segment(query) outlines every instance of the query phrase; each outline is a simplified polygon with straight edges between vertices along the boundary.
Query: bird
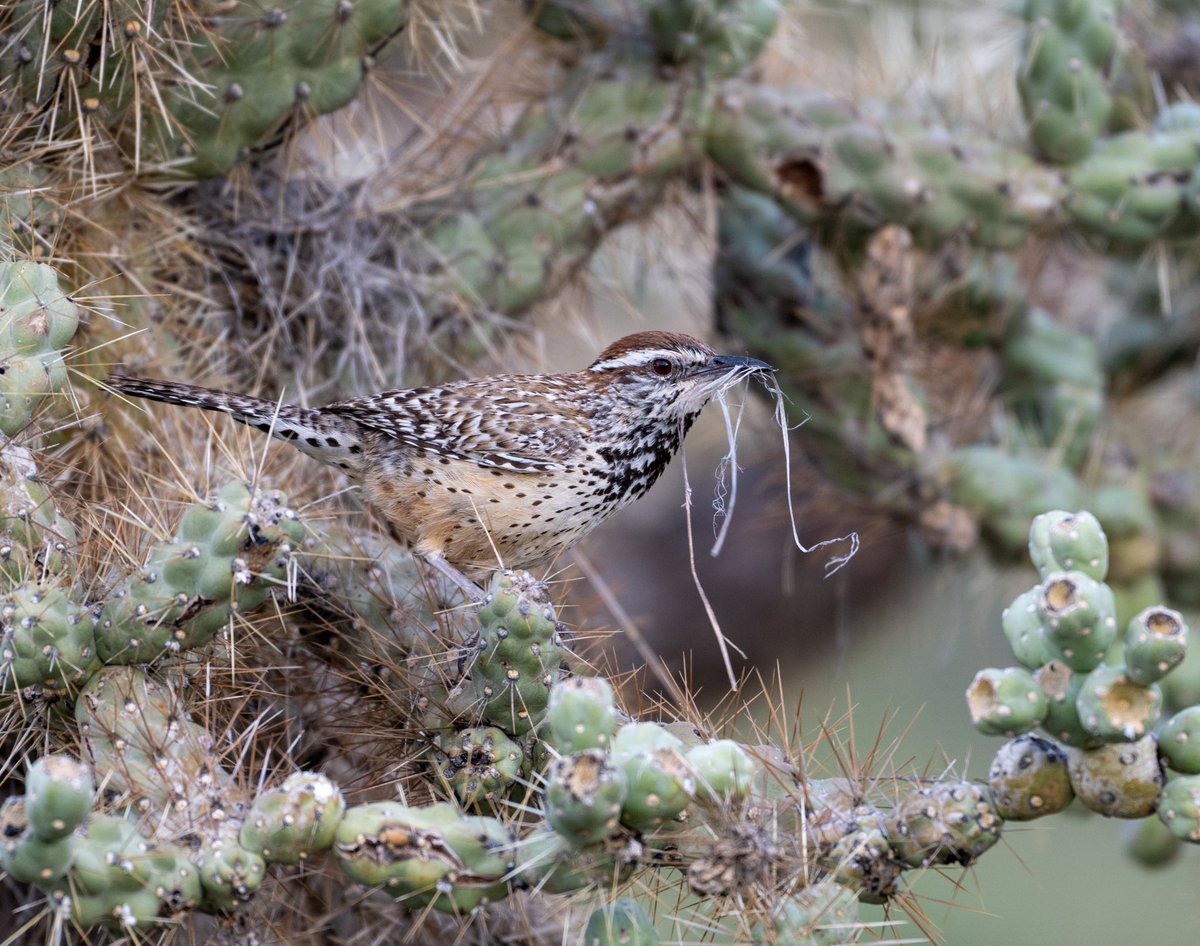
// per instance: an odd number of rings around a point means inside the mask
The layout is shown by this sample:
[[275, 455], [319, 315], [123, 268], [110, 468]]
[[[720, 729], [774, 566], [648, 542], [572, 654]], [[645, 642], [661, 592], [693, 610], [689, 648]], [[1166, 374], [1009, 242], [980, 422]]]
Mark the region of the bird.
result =
[[719, 354], [702, 340], [683, 334], [656, 330], [630, 334], [611, 343], [585, 370], [563, 373], [490, 376], [362, 396], [312, 408], [183, 383], [113, 374], [106, 381], [111, 390], [123, 395], [224, 413], [341, 470], [360, 487], [367, 503], [382, 515], [393, 535], [470, 594], [479, 592], [468, 575], [482, 576], [498, 566], [525, 570], [555, 559], [611, 515], [642, 497], [667, 467], [699, 413], [714, 396], [747, 377], [771, 374], [773, 366], [749, 356]]

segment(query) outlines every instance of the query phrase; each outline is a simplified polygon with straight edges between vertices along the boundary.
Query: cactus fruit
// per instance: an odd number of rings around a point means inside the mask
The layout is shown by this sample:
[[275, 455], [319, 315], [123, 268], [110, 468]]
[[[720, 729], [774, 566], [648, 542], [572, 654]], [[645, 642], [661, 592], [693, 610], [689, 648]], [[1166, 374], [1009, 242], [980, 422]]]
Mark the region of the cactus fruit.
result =
[[1090, 671], [1101, 663], [1117, 638], [1115, 601], [1110, 587], [1081, 572], [1052, 573], [1042, 584], [1038, 607], [1046, 643], [1052, 648], [1058, 658], [1076, 671]]
[[1031, 670], [1037, 669], [1053, 659], [1053, 653], [1044, 640], [1041, 619], [1036, 606], [1040, 597], [1040, 586], [1036, 586], [1015, 599], [1002, 613], [1002, 627], [1016, 658], [1022, 665]]
[[1194, 705], [1182, 710], [1171, 717], [1161, 726], [1157, 734], [1160, 753], [1167, 765], [1176, 772], [1189, 775], [1200, 775], [1200, 706]]
[[1066, 753], [1053, 742], [1031, 734], [1024, 734], [1005, 744], [994, 757], [989, 774], [989, 787], [996, 812], [1003, 820], [1024, 821], [1063, 811], [1075, 797], [1069, 777]]
[[1108, 570], [1108, 542], [1105, 532], [1094, 515], [1086, 511], [1074, 513], [1052, 511], [1037, 516], [1030, 527], [1028, 548], [1030, 557], [1043, 579], [1056, 572], [1079, 571], [1098, 581], [1104, 581]]
[[984, 734], [1013, 736], [1029, 731], [1042, 723], [1047, 715], [1047, 696], [1031, 672], [1022, 668], [989, 669], [978, 672], [965, 693], [973, 724]]
[[628, 790], [623, 770], [615, 766], [602, 751], [591, 749], [557, 760], [551, 766], [545, 791], [545, 816], [548, 824], [577, 847], [585, 847], [603, 841], [616, 829]]
[[507, 829], [495, 818], [463, 815], [451, 805], [442, 803], [418, 809], [395, 802], [379, 802], [349, 808], [338, 828], [334, 844], [335, 855], [344, 872], [355, 882], [384, 889], [391, 895], [414, 907], [429, 905], [440, 911], [458, 913], [470, 911], [485, 901], [503, 899], [509, 891], [504, 879], [513, 869], [513, 840]]
[[1125, 666], [1103, 665], [1087, 674], [1076, 696], [1076, 703], [1080, 721], [1085, 730], [1105, 742], [1131, 742], [1141, 738], [1155, 726], [1161, 714], [1162, 694], [1157, 686], [1140, 686], [1131, 680]]
[[30, 766], [26, 779], [25, 809], [31, 830], [44, 841], [55, 841], [65, 837], [82, 823], [93, 805], [94, 785], [90, 769], [73, 757], [63, 754], [54, 754], [40, 758]]
[[754, 759], [736, 742], [726, 739], [696, 746], [687, 751], [685, 759], [695, 773], [696, 796], [699, 800], [714, 804], [736, 802], [746, 797], [752, 790], [758, 774], [758, 766]]
[[12, 437], [27, 426], [46, 395], [60, 390], [66, 385], [67, 373], [62, 351], [70, 341], [79, 323], [78, 306], [59, 288], [58, 273], [43, 263], [20, 261], [0, 261], [0, 433]]
[[969, 865], [999, 840], [1003, 822], [983, 788], [970, 783], [946, 781], [913, 792], [899, 802], [889, 818], [888, 829], [893, 849], [901, 861], [913, 867], [935, 864], [954, 864]]
[[1071, 782], [1076, 795], [1087, 808], [1107, 816], [1122, 818], [1141, 818], [1153, 813], [1157, 805], [1160, 790], [1165, 781], [1159, 761], [1154, 737], [1147, 736], [1136, 742], [1112, 744], [1085, 750], [1071, 748], [1067, 750]]
[[143, 663], [209, 642], [227, 624], [233, 611], [250, 611], [266, 600], [273, 587], [287, 580], [292, 553], [305, 532], [282, 492], [257, 488], [252, 491], [237, 480], [225, 485], [211, 503], [189, 507], [180, 524], [178, 541], [153, 546], [143, 569], [110, 595], [95, 627], [98, 656], [106, 663]]
[[259, 794], [246, 815], [239, 837], [241, 847], [259, 855], [268, 863], [295, 864], [332, 847], [336, 830], [345, 810], [345, 800], [339, 788], [325, 776], [317, 773], [295, 772], [276, 788]]
[[1148, 867], [1160, 867], [1171, 863], [1181, 852], [1183, 844], [1160, 818], [1146, 818], [1136, 822], [1132, 822], [1127, 826], [1125, 849], [1129, 856], [1139, 863]]
[[1136, 684], [1149, 685], [1161, 679], [1185, 659], [1188, 641], [1188, 628], [1182, 616], [1176, 611], [1161, 607], [1151, 607], [1142, 611], [1131, 620], [1125, 635], [1124, 652], [1125, 663], [1130, 680]]
[[1178, 839], [1194, 843], [1200, 843], [1200, 776], [1178, 776], [1169, 780], [1162, 789], [1158, 802], [1157, 814], [1159, 818]]
[[1084, 674], [1074, 672], [1063, 662], [1055, 660], [1047, 663], [1035, 675], [1047, 698], [1047, 712], [1043, 725], [1044, 731], [1055, 739], [1067, 745], [1082, 748], [1095, 748], [1104, 742], [1085, 728], [1080, 719], [1077, 703], [1077, 697], [1086, 678]]
[[647, 832], [675, 822], [686, 810], [697, 791], [693, 767], [683, 756], [681, 743], [679, 749], [664, 746], [641, 752], [629, 753], [616, 758], [616, 762], [623, 772], [628, 791], [619, 817], [622, 823], [636, 832]]
[[582, 946], [660, 946], [661, 940], [652, 921], [635, 899], [625, 897], [595, 909], [589, 918], [583, 937]]
[[611, 745], [616, 726], [616, 709], [611, 685], [604, 678], [576, 676], [559, 681], [551, 690], [546, 717], [546, 729], [542, 737], [561, 753], [570, 754], [593, 748], [606, 749]]

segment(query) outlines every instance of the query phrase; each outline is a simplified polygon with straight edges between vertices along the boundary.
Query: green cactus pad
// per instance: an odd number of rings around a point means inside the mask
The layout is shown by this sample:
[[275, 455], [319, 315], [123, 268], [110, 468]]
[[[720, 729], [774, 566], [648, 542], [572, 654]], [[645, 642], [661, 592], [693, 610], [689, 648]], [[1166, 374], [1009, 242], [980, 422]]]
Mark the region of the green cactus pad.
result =
[[1066, 572], [1050, 574], [1042, 584], [1038, 607], [1046, 642], [1061, 660], [1076, 671], [1089, 671], [1101, 663], [1117, 638], [1114, 596], [1109, 587], [1081, 572]]
[[746, 797], [753, 789], [758, 773], [758, 767], [755, 761], [738, 743], [731, 740], [719, 740], [687, 750], [686, 760], [694, 772], [697, 799], [713, 804], [736, 802]]
[[450, 804], [441, 803], [418, 809], [392, 801], [349, 807], [335, 835], [334, 853], [343, 870], [355, 882], [383, 888], [394, 897], [414, 907], [432, 904], [434, 909], [452, 913], [468, 912], [486, 901], [503, 899], [509, 891], [504, 879], [513, 869], [513, 840], [507, 829], [494, 818], [463, 815]]
[[973, 724], [983, 734], [1013, 736], [1026, 732], [1040, 725], [1046, 719], [1048, 703], [1046, 695], [1033, 675], [1023, 668], [987, 669], [978, 672], [965, 693]]
[[1071, 783], [1077, 797], [1089, 809], [1111, 817], [1124, 818], [1140, 818], [1154, 813], [1160, 790], [1165, 780], [1159, 761], [1154, 737], [1148, 736], [1136, 742], [1112, 744], [1086, 750], [1067, 749]]
[[44, 756], [30, 766], [26, 780], [26, 813], [32, 830], [42, 841], [53, 841], [65, 837], [81, 824], [92, 807], [94, 786], [90, 769], [75, 758], [64, 754]]
[[1155, 726], [1161, 714], [1163, 698], [1157, 686], [1140, 686], [1132, 681], [1124, 666], [1103, 665], [1087, 673], [1076, 696], [1076, 704], [1081, 724], [1086, 731], [1106, 742], [1132, 742], [1141, 738]]
[[1017, 659], [1022, 665], [1031, 670], [1038, 668], [1053, 658], [1054, 654], [1044, 641], [1041, 621], [1037, 606], [1041, 593], [1040, 586], [1036, 586], [1015, 599], [1002, 613], [1002, 627]]
[[1029, 548], [1030, 557], [1043, 579], [1056, 572], [1079, 571], [1098, 581], [1104, 581], [1108, 570], [1108, 541], [1100, 523], [1092, 513], [1085, 511], [1074, 513], [1054, 511], [1036, 516], [1030, 529]]
[[660, 946], [661, 940], [652, 921], [635, 899], [623, 898], [595, 909], [589, 918], [583, 937], [583, 946]]
[[551, 690], [546, 716], [547, 728], [541, 735], [561, 753], [570, 754], [593, 748], [605, 749], [610, 746], [616, 727], [616, 708], [611, 685], [604, 678], [575, 676], [559, 681]]
[[1126, 631], [1124, 655], [1128, 675], [1134, 683], [1148, 685], [1161, 679], [1185, 659], [1188, 642], [1188, 627], [1182, 616], [1176, 611], [1163, 607], [1151, 607], [1142, 611], [1131, 620]]
[[269, 863], [295, 864], [332, 846], [335, 833], [345, 810], [345, 800], [337, 786], [325, 776], [317, 773], [295, 772], [277, 787], [258, 796], [247, 814], [239, 836], [240, 845], [250, 851], [259, 854]]
[[1191, 706], [1175, 714], [1163, 723], [1157, 734], [1159, 751], [1167, 765], [1174, 771], [1189, 775], [1200, 775], [1200, 706]]
[[1200, 843], [1200, 776], [1177, 776], [1169, 780], [1163, 788], [1159, 798], [1157, 811], [1159, 819], [1168, 827], [1173, 835], [1181, 840], [1193, 843]]
[[584, 847], [602, 841], [616, 829], [627, 792], [627, 787], [623, 771], [611, 763], [603, 751], [592, 749], [559, 759], [551, 766], [545, 792], [546, 821], [558, 832], [578, 847]]
[[1024, 821], [1060, 812], [1070, 804], [1074, 797], [1069, 775], [1066, 753], [1055, 743], [1032, 734], [1024, 734], [1005, 744], [994, 757], [989, 774], [989, 786], [993, 804], [998, 815], [1005, 820]]
[[913, 867], [931, 864], [954, 864], [969, 865], [999, 840], [1003, 821], [994, 808], [986, 790], [972, 783], [947, 781], [913, 791], [897, 805], [888, 821], [888, 832], [893, 849], [900, 860]]

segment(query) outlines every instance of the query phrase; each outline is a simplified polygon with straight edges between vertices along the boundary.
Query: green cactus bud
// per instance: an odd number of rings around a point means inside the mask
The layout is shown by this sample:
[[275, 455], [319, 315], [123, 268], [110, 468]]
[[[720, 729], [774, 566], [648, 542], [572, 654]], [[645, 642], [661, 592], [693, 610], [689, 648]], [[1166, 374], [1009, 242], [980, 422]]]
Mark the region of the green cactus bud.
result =
[[841, 946], [858, 942], [863, 928], [859, 918], [858, 899], [853, 890], [826, 878], [797, 890], [779, 903], [766, 924], [757, 924], [753, 931], [753, 942], [762, 946]]
[[1089, 809], [1111, 817], [1124, 818], [1142, 818], [1154, 812], [1160, 791], [1165, 779], [1159, 762], [1154, 737], [1147, 736], [1137, 742], [1112, 744], [1085, 750], [1067, 749], [1071, 781], [1077, 797]]
[[628, 789], [620, 817], [621, 823], [638, 832], [653, 830], [678, 819], [687, 808], [696, 791], [696, 782], [692, 767], [678, 749], [671, 748], [660, 748], [643, 752], [623, 755], [613, 759], [623, 772]]
[[1124, 666], [1102, 665], [1086, 675], [1076, 697], [1076, 705], [1081, 723], [1085, 730], [1105, 742], [1132, 742], [1144, 736], [1159, 721], [1162, 705], [1162, 693], [1156, 686], [1144, 687], [1131, 681]]
[[1085, 674], [1075, 672], [1061, 661], [1055, 660], [1049, 662], [1035, 673], [1035, 677], [1047, 697], [1047, 713], [1042, 728], [1053, 738], [1067, 745], [1083, 748], [1096, 748], [1104, 742], [1085, 729], [1080, 719], [1077, 704], [1077, 697], [1085, 679]]
[[607, 749], [612, 740], [616, 725], [616, 709], [612, 687], [604, 678], [574, 676], [560, 681], [551, 689], [546, 716], [547, 731], [542, 734], [560, 753], [570, 754], [593, 748]]
[[579, 848], [602, 841], [616, 829], [627, 789], [623, 771], [610, 763], [604, 751], [593, 749], [559, 759], [551, 766], [545, 792], [546, 821], [555, 829]]
[[1108, 571], [1108, 543], [1105, 533], [1096, 517], [1087, 511], [1076, 513], [1053, 511], [1036, 516], [1030, 529], [1029, 544], [1030, 557], [1043, 579], [1056, 572], [1079, 571], [1098, 581], [1103, 581]]
[[996, 813], [985, 789], [967, 782], [939, 782], [930, 787], [918, 789], [903, 799], [893, 811], [888, 823], [888, 834], [897, 857], [904, 863], [914, 867], [932, 864], [954, 864], [969, 865], [999, 840], [1003, 819]]
[[1191, 775], [1174, 777], [1167, 781], [1160, 794], [1157, 811], [1160, 821], [1180, 840], [1200, 844], [1200, 776]]
[[1002, 613], [1002, 627], [1017, 659], [1024, 666], [1032, 670], [1043, 665], [1053, 658], [1053, 653], [1044, 641], [1041, 621], [1037, 606], [1041, 593], [1040, 585], [1020, 595]]
[[660, 946], [661, 940], [652, 921], [635, 899], [622, 898], [594, 910], [589, 918], [583, 937], [583, 946]]
[[1062, 811], [1072, 802], [1074, 795], [1069, 776], [1067, 756], [1055, 743], [1032, 734], [1024, 734], [1005, 744], [994, 757], [989, 774], [989, 786], [994, 807], [1000, 818], [1012, 821], [1025, 821]]
[[432, 905], [434, 909], [455, 913], [470, 911], [485, 901], [502, 899], [509, 891], [502, 879], [512, 872], [513, 839], [506, 828], [494, 818], [461, 815], [452, 805], [439, 803], [425, 808], [414, 808], [395, 802], [380, 802], [348, 808], [335, 837], [334, 852], [343, 870], [355, 882], [383, 888], [390, 894], [412, 906]]
[[261, 856], [269, 863], [295, 864], [332, 846], [336, 830], [345, 810], [345, 800], [337, 786], [325, 776], [317, 773], [295, 772], [276, 788], [261, 794], [255, 800], [242, 826], [239, 838], [242, 847]]
[[262, 855], [247, 849], [240, 844], [237, 825], [226, 823], [210, 836], [204, 838], [198, 856], [198, 870], [205, 903], [212, 909], [222, 912], [232, 912], [253, 897], [265, 879], [266, 863]]
[[523, 748], [497, 727], [467, 729], [451, 734], [438, 736], [432, 750], [436, 772], [464, 806], [490, 805], [494, 810], [508, 788], [521, 774], [526, 758]]
[[1077, 671], [1089, 671], [1100, 664], [1116, 639], [1115, 601], [1110, 587], [1080, 572], [1050, 574], [1042, 585], [1038, 608], [1042, 622], [1045, 641], [1068, 666]]
[[696, 797], [711, 804], [735, 802], [744, 798], [753, 790], [758, 768], [753, 758], [737, 743], [731, 740], [718, 740], [710, 743], [694, 747], [686, 752], [686, 760], [695, 773]]
[[42, 841], [53, 841], [67, 836], [82, 823], [92, 806], [94, 787], [90, 769], [73, 757], [61, 753], [43, 757], [30, 766], [26, 781], [26, 813], [32, 830]]
[[1151, 607], [1142, 611], [1131, 620], [1125, 635], [1125, 663], [1129, 677], [1135, 684], [1148, 685], [1162, 678], [1182, 662], [1186, 655], [1188, 639], [1188, 628], [1182, 616], [1176, 611], [1162, 607]]
[[1033, 675], [1023, 668], [1010, 668], [1000, 669], [988, 668], [978, 672], [965, 693], [973, 724], [983, 734], [1014, 736], [1032, 729], [1041, 724], [1047, 716], [1048, 703], [1046, 695]]
[[1189, 775], [1200, 775], [1200, 706], [1191, 706], [1180, 711], [1165, 721], [1157, 733], [1159, 751], [1166, 764], [1174, 771]]
[[[1174, 860], [1181, 852], [1183, 845], [1179, 838], [1158, 818], [1146, 818], [1130, 822], [1126, 827], [1125, 838], [1125, 851], [1136, 862], [1147, 867], [1165, 866]], [[1159, 810], [1161, 818], [1161, 800]]]

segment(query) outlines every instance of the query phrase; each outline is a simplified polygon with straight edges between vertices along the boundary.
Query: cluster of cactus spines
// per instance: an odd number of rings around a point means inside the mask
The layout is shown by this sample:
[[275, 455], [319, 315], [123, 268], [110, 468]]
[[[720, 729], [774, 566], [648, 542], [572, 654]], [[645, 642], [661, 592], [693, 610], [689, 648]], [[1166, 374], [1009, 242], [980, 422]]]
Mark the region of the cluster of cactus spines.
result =
[[47, 395], [62, 390], [68, 379], [62, 352], [74, 335], [79, 323], [78, 306], [60, 289], [57, 272], [47, 264], [24, 260], [0, 260], [0, 433], [12, 438], [29, 424], [37, 408]]
[[[1060, 811], [1075, 797], [1087, 808], [1110, 817], [1140, 819], [1157, 813], [1166, 829], [1141, 829], [1133, 849], [1146, 862], [1159, 862], [1173, 851], [1171, 837], [1200, 843], [1194, 781], [1200, 759], [1192, 745], [1200, 727], [1194, 693], [1181, 689], [1183, 705], [1164, 699], [1164, 688], [1185, 658], [1189, 632], [1181, 614], [1163, 606], [1146, 607], [1129, 620], [1123, 637], [1117, 633], [1112, 591], [1105, 582], [1110, 556], [1105, 532], [1091, 512], [1052, 511], [1035, 518], [1029, 536], [1030, 555], [1044, 580], [1016, 599], [1004, 615], [1004, 629], [1023, 668], [982, 671], [968, 689], [967, 698], [976, 727], [986, 733], [1016, 736], [995, 755], [988, 785], [997, 811], [1005, 818], [1024, 821]], [[1164, 706], [1178, 711], [1161, 723]], [[996, 681], [1019, 681], [1006, 689]], [[1039, 725], [1049, 738], [1032, 733]]]

